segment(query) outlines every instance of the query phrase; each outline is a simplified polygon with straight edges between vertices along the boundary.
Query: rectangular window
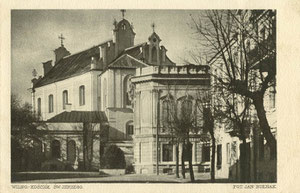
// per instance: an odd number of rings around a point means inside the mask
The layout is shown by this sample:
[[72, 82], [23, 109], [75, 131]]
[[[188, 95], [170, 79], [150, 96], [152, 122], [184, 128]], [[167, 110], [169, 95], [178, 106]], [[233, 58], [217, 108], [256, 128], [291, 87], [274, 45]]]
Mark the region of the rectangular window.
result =
[[227, 143], [226, 146], [226, 151], [227, 159], [227, 163], [230, 164], [231, 160], [230, 146], [230, 143]]
[[202, 160], [202, 144], [200, 143], [196, 143], [195, 146], [195, 162], [201, 162]]
[[133, 135], [134, 133], [134, 126], [132, 125], [127, 125], [127, 132], [126, 130], [127, 135]]
[[218, 145], [217, 146], [217, 168], [220, 169], [221, 169], [222, 161], [222, 145], [220, 144]]
[[37, 103], [37, 116], [40, 117], [41, 115], [41, 98], [38, 98]]
[[210, 160], [210, 145], [203, 145], [202, 150], [202, 162], [209, 162]]
[[173, 145], [171, 144], [163, 144], [162, 146], [163, 152], [162, 159], [163, 157], [162, 161], [164, 162], [168, 162], [173, 161]]
[[49, 104], [49, 113], [52, 113], [53, 111], [53, 95], [49, 95], [48, 99], [49, 101], [48, 100]]
[[270, 108], [275, 108], [275, 101], [276, 103], [275, 96], [276, 92], [274, 87], [271, 87], [269, 91], [269, 104]]

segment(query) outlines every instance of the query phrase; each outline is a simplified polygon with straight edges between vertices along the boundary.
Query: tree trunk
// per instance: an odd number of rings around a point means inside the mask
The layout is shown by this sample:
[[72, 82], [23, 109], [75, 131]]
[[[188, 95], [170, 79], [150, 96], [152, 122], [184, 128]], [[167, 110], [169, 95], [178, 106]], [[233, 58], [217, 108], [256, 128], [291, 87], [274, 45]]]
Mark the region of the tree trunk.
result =
[[89, 166], [88, 159], [88, 152], [89, 154], [88, 149], [88, 127], [87, 125], [88, 124], [84, 125], [83, 130], [83, 167], [84, 171], [87, 171], [88, 169], [88, 164]]
[[193, 169], [192, 160], [192, 145], [188, 140], [187, 142], [187, 148], [188, 158], [189, 162], [188, 160], [189, 165], [189, 169], [191, 182], [194, 182], [195, 181]]
[[257, 138], [258, 140], [257, 129], [254, 125], [253, 132], [253, 136], [254, 134], [253, 141], [253, 171], [252, 169], [253, 173], [253, 182], [256, 183], [257, 181], [257, 165], [258, 153], [257, 142], [258, 144]]
[[271, 159], [276, 159], [277, 155], [277, 145], [276, 140], [272, 133], [267, 119], [266, 114], [264, 107], [264, 105], [263, 94], [257, 94], [253, 100], [253, 102], [257, 112], [257, 116], [259, 120], [259, 124], [263, 134], [270, 148], [271, 154], [272, 155]]
[[184, 157], [185, 152], [184, 148], [185, 144], [183, 141], [182, 145], [182, 149], [181, 160], [181, 171], [183, 179], [185, 179], [185, 163], [184, 162], [185, 158]]
[[210, 173], [211, 175], [211, 182], [214, 183], [215, 181], [215, 157], [216, 141], [213, 133], [211, 133], [212, 143], [212, 152], [211, 167]]
[[245, 183], [247, 181], [246, 178], [247, 171], [246, 154], [246, 138], [244, 137], [242, 137], [242, 143], [240, 151], [240, 177], [241, 177], [240, 181], [241, 183]]
[[176, 150], [175, 154], [176, 152], [176, 177], [179, 178], [179, 149], [178, 145], [180, 144], [176, 143], [176, 147], [175, 152]]

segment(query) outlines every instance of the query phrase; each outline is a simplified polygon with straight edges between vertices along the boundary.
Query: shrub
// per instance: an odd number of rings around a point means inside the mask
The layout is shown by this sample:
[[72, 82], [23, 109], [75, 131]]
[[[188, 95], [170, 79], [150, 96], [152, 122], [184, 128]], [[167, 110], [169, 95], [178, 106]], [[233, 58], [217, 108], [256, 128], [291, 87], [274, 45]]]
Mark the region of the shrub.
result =
[[131, 174], [135, 172], [134, 170], [134, 166], [131, 164], [127, 166], [126, 165], [126, 169], [125, 173], [127, 174]]
[[103, 156], [101, 160], [101, 168], [108, 169], [125, 169], [126, 164], [125, 159], [124, 153], [120, 148], [115, 145], [110, 145], [105, 151]]

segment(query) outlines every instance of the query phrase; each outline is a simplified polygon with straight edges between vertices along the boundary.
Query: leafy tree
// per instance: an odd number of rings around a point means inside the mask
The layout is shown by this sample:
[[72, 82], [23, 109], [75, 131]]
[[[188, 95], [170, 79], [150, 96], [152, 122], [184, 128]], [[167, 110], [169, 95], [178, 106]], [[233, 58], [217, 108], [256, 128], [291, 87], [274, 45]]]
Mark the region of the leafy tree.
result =
[[[12, 94], [11, 97], [11, 145], [12, 153], [11, 151], [12, 157], [12, 170], [24, 170], [28, 169], [29, 160], [30, 152], [34, 151], [34, 149], [37, 145], [41, 145], [41, 141], [45, 136], [45, 132], [36, 128], [41, 124], [33, 114], [32, 112], [32, 108], [30, 104], [26, 103], [22, 105], [20, 99], [16, 95]], [[31, 157], [31, 161], [32, 160], [41, 159], [36, 157]]]
[[124, 153], [120, 148], [115, 145], [109, 145], [105, 151], [104, 155], [101, 160], [101, 166], [102, 168], [111, 169], [125, 169], [126, 164], [125, 159]]

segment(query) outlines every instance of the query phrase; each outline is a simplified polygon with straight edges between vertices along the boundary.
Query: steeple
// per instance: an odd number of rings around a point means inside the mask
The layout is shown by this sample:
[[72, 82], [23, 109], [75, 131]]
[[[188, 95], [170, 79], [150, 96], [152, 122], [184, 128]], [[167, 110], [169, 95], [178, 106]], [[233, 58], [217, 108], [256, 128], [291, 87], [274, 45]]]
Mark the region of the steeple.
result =
[[126, 10], [121, 10], [122, 16], [122, 20], [117, 23], [118, 22], [114, 22], [113, 37], [113, 41], [115, 44], [115, 57], [119, 55], [123, 50], [134, 45], [134, 40], [135, 34], [133, 30], [132, 26], [129, 22], [129, 21], [125, 19], [125, 14]]
[[153, 33], [148, 37], [149, 43], [148, 41], [149, 47], [149, 54], [148, 63], [156, 65], [160, 65], [161, 61], [160, 60], [160, 48], [159, 44], [161, 40], [159, 36], [156, 34], [155, 29], [156, 26], [155, 23], [152, 23], [151, 25]]
[[64, 47], [63, 40], [65, 40], [65, 38], [62, 33], [59, 37], [58, 35], [58, 39], [60, 39], [61, 46], [58, 48], [54, 50], [55, 56], [55, 64], [59, 62], [63, 57], [70, 55], [70, 52]]

